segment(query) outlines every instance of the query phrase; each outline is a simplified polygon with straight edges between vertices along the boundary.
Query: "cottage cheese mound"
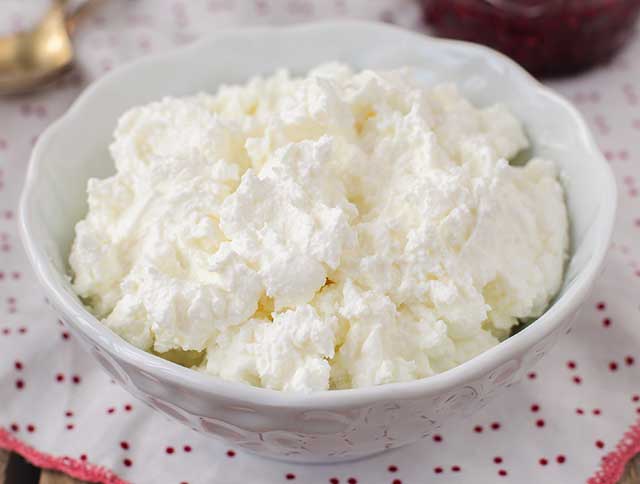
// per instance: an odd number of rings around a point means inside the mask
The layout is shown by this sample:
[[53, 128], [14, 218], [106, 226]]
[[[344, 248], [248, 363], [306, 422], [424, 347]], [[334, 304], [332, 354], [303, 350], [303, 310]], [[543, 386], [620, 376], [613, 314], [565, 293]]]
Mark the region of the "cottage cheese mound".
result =
[[342, 64], [326, 64], [297, 79], [282, 70], [267, 78], [254, 78], [243, 86], [222, 86], [217, 94], [165, 99], [127, 111], [118, 122], [111, 151], [118, 172], [110, 178], [88, 181], [88, 216], [78, 224], [70, 258], [75, 290], [103, 323], [132, 344], [225, 379], [286, 391], [307, 391], [368, 386], [427, 377], [449, 369], [499, 343], [521, 319], [539, 317], [560, 288], [568, 246], [567, 213], [554, 162], [533, 158], [523, 166], [511, 166], [508, 161], [529, 145], [521, 126], [502, 104], [477, 109], [451, 85], [422, 88], [408, 70], [353, 72]]

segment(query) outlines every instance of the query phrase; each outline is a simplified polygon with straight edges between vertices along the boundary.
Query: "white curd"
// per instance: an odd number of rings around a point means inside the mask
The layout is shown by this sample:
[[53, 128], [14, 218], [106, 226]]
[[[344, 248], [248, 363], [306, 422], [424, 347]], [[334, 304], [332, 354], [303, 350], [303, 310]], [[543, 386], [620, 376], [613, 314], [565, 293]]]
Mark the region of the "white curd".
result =
[[195, 368], [227, 379], [284, 391], [306, 391], [367, 386], [427, 377], [454, 367], [498, 343], [520, 319], [540, 316], [561, 286], [568, 245], [568, 224], [564, 198], [553, 162], [536, 158], [519, 167], [507, 161], [529, 145], [521, 126], [503, 105], [475, 108], [451, 84], [425, 89], [415, 82], [409, 70], [355, 73], [341, 64], [327, 64], [298, 79], [281, 70], [270, 78], [255, 78], [242, 86], [223, 86], [217, 94], [167, 99], [129, 110], [119, 121], [110, 150], [118, 173], [108, 179], [88, 181], [88, 216], [78, 224], [70, 259], [75, 290], [104, 324], [137, 347], [162, 354], [182, 355]]

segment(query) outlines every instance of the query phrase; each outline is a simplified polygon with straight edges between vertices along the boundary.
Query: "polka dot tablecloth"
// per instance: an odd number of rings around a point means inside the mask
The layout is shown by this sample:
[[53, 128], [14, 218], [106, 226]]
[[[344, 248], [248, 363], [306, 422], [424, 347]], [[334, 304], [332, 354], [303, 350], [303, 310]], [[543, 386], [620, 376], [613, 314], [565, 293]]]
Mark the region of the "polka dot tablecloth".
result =
[[[619, 188], [619, 211], [613, 240], [604, 271], [576, 326], [522, 383], [470, 419], [450, 424], [428, 440], [366, 460], [333, 466], [292, 465], [260, 459], [208, 439], [149, 410], [110, 381], [49, 310], [29, 268], [17, 235], [16, 209], [30, 151], [40, 132], [66, 109], [86, 84], [123, 62], [145, 54], [174, 48], [222, 26], [264, 23], [281, 24], [337, 16], [354, 16], [393, 22], [412, 28], [419, 25], [419, 10], [411, 0], [221, 0], [195, 1], [109, 0], [77, 32], [78, 69], [52, 89], [27, 97], [0, 101], [0, 446], [22, 453], [38, 465], [54, 467], [95, 482], [168, 483], [270, 483], [289, 482], [337, 484], [490, 483], [613, 483], [627, 458], [640, 450], [640, 369], [640, 36], [609, 65], [578, 77], [549, 83], [576, 104], [593, 128], [600, 146], [615, 172]], [[0, 5], [0, 31], [24, 28], [42, 12], [42, 1], [4, 0]]]

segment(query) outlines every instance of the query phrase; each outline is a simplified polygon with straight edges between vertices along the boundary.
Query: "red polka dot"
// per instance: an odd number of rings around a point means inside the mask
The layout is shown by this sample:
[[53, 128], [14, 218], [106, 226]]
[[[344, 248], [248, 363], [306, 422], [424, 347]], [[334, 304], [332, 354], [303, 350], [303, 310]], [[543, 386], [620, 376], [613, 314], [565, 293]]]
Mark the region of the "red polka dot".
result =
[[55, 377], [56, 381], [59, 382], [63, 382], [65, 378], [63, 374], [62, 373], [58, 373]]
[[601, 410], [597, 408], [592, 411], [593, 415], [599, 416], [600, 414], [601, 416]]
[[495, 431], [500, 429], [501, 425], [499, 422], [493, 422], [491, 425], [491, 429]]
[[64, 333], [61, 333], [62, 339], [67, 340], [70, 338], [70, 333], [66, 332], [62, 332]]
[[574, 369], [577, 367], [576, 363], [573, 361], [569, 361], [568, 360], [567, 365], [568, 368], [573, 370]]
[[459, 472], [461, 471], [461, 467], [457, 465], [455, 465], [451, 467], [451, 471], [454, 472]]
[[192, 447], [189, 445], [185, 445], [183, 448], [184, 452], [188, 453], [192, 451]]
[[611, 319], [609, 318], [604, 318], [602, 322], [603, 326], [605, 327], [609, 327], [611, 324]]
[[542, 466], [546, 466], [548, 464], [548, 460], [546, 458], [543, 458], [539, 459], [539, 464]]
[[579, 385], [580, 384], [582, 383], [582, 380], [580, 376], [574, 376], [572, 379], [574, 383]]
[[27, 332], [27, 328], [25, 327], [20, 327], [18, 330], [19, 333], [21, 334], [25, 334]]
[[399, 479], [394, 479], [392, 482], [392, 484], [402, 484], [402, 481]]
[[329, 483], [332, 484], [339, 484], [340, 482], [338, 478], [334, 477], [333, 477], [329, 479]]
[[128, 412], [132, 410], [132, 406], [131, 404], [127, 404], [125, 405], [124, 406], [124, 410]]
[[604, 442], [600, 440], [597, 440], [595, 443], [596, 447], [600, 449], [604, 448]]
[[227, 456], [231, 458], [232, 458], [236, 455], [235, 451], [231, 450], [228, 450], [226, 453]]
[[115, 408], [111, 407], [107, 409], [107, 413], [110, 414], [116, 413], [115, 412]]
[[124, 441], [123, 441], [121, 442], [120, 443], [120, 447], [124, 450], [129, 450], [130, 447], [129, 446], [128, 442]]
[[432, 437], [432, 438], [434, 442], [442, 442], [443, 439], [441, 435], [437, 434]]
[[166, 453], [170, 455], [174, 453], [175, 451], [176, 450], [172, 447], [167, 447], [165, 450]]
[[394, 473], [398, 471], [398, 470], [397, 466], [393, 465], [391, 465], [387, 468], [389, 472]]
[[17, 432], [19, 431], [19, 427], [18, 424], [14, 423], [13, 422], [10, 426], [10, 428], [13, 432]]
[[584, 410], [580, 408], [576, 408], [576, 412], [578, 415], [582, 415], [584, 414]]
[[9, 335], [11, 331], [10, 328], [3, 328], [2, 333], [4, 335]]
[[598, 302], [596, 306], [597, 310], [602, 311], [606, 309], [606, 304], [603, 302]]
[[626, 356], [625, 359], [625, 363], [628, 367], [629, 366], [633, 365], [635, 360], [634, 359], [632, 356]]
[[537, 375], [535, 372], [529, 372], [531, 373], [527, 373], [529, 374], [527, 375], [529, 379], [534, 380], [532, 379], [536, 379]]
[[73, 430], [74, 426], [74, 424], [70, 424], [72, 423], [68, 424], [67, 423], [66, 428], [68, 430]]
[[352, 477], [350, 477], [347, 481], [348, 484], [357, 484], [357, 482], [358, 482], [356, 478]]
[[618, 367], [618, 364], [614, 361], [613, 361], [609, 363], [609, 370], [613, 372], [617, 371]]
[[79, 384], [81, 381], [81, 380], [80, 376], [76, 375], [75, 374], [72, 378], [72, 382], [75, 384]]
[[545, 425], [545, 421], [543, 419], [540, 419], [536, 420], [536, 426], [540, 428], [544, 427]]
[[81, 454], [79, 458], [81, 459], [79, 460], [86, 461], [87, 459], [87, 455], [85, 454]]
[[562, 464], [566, 461], [566, 457], [563, 455], [558, 455], [556, 458], [556, 462], [560, 464]]
[[23, 369], [23, 364], [19, 361], [15, 361], [14, 365], [15, 369], [19, 371]]
[[439, 474], [441, 474], [443, 472], [443, 468], [441, 467], [435, 467], [434, 469], [434, 473]]
[[640, 407], [639, 407], [637, 408], [636, 409], [636, 413], [640, 414]]
[[633, 395], [632, 398], [632, 402], [636, 402], [640, 401], [640, 395]]
[[18, 379], [15, 381], [15, 385], [18, 390], [20, 390], [24, 388], [25, 384], [23, 380], [22, 379]]
[[479, 425], [477, 426], [475, 426], [473, 430], [474, 430], [474, 432], [478, 433], [482, 433], [483, 431], [483, 427]]
[[494, 456], [493, 462], [496, 464], [500, 464], [504, 461], [503, 460], [500, 456], [496, 456], [495, 458]]
[[498, 472], [499, 475], [503, 477], [507, 476], [507, 474], [508, 474], [506, 470], [502, 469], [501, 468]]
[[127, 467], [131, 467], [133, 463], [131, 459], [127, 458], [126, 457], [123, 461], [123, 464]]
[[66, 411], [65, 414], [66, 417], [73, 417], [73, 412], [71, 411]]
[[538, 406], [540, 405], [534, 404], [530, 407], [531, 411], [531, 412], [535, 413], [539, 411], [540, 407]]
[[31, 433], [35, 432], [35, 426], [32, 424], [28, 424], [26, 428], [29, 433]]

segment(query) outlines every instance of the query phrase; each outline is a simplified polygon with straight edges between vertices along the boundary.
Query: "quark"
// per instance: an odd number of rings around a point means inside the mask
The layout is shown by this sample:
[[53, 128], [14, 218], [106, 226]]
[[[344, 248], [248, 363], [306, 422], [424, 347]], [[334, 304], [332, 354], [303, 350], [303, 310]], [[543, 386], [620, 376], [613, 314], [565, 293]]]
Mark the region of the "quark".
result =
[[407, 70], [354, 72], [343, 64], [326, 64], [298, 79], [283, 70], [268, 78], [254, 78], [243, 86], [222, 86], [216, 94], [166, 99], [129, 110], [118, 122], [111, 150], [117, 173], [108, 179], [89, 181], [87, 218], [77, 224], [70, 260], [75, 290], [102, 322], [132, 344], [225, 379], [284, 391], [308, 391], [369, 386], [427, 377], [454, 367], [500, 342], [520, 320], [539, 317], [561, 286], [568, 247], [568, 224], [564, 196], [553, 162], [536, 158], [519, 167], [508, 162], [529, 144], [520, 124], [502, 104], [477, 109], [450, 84], [424, 89]]

